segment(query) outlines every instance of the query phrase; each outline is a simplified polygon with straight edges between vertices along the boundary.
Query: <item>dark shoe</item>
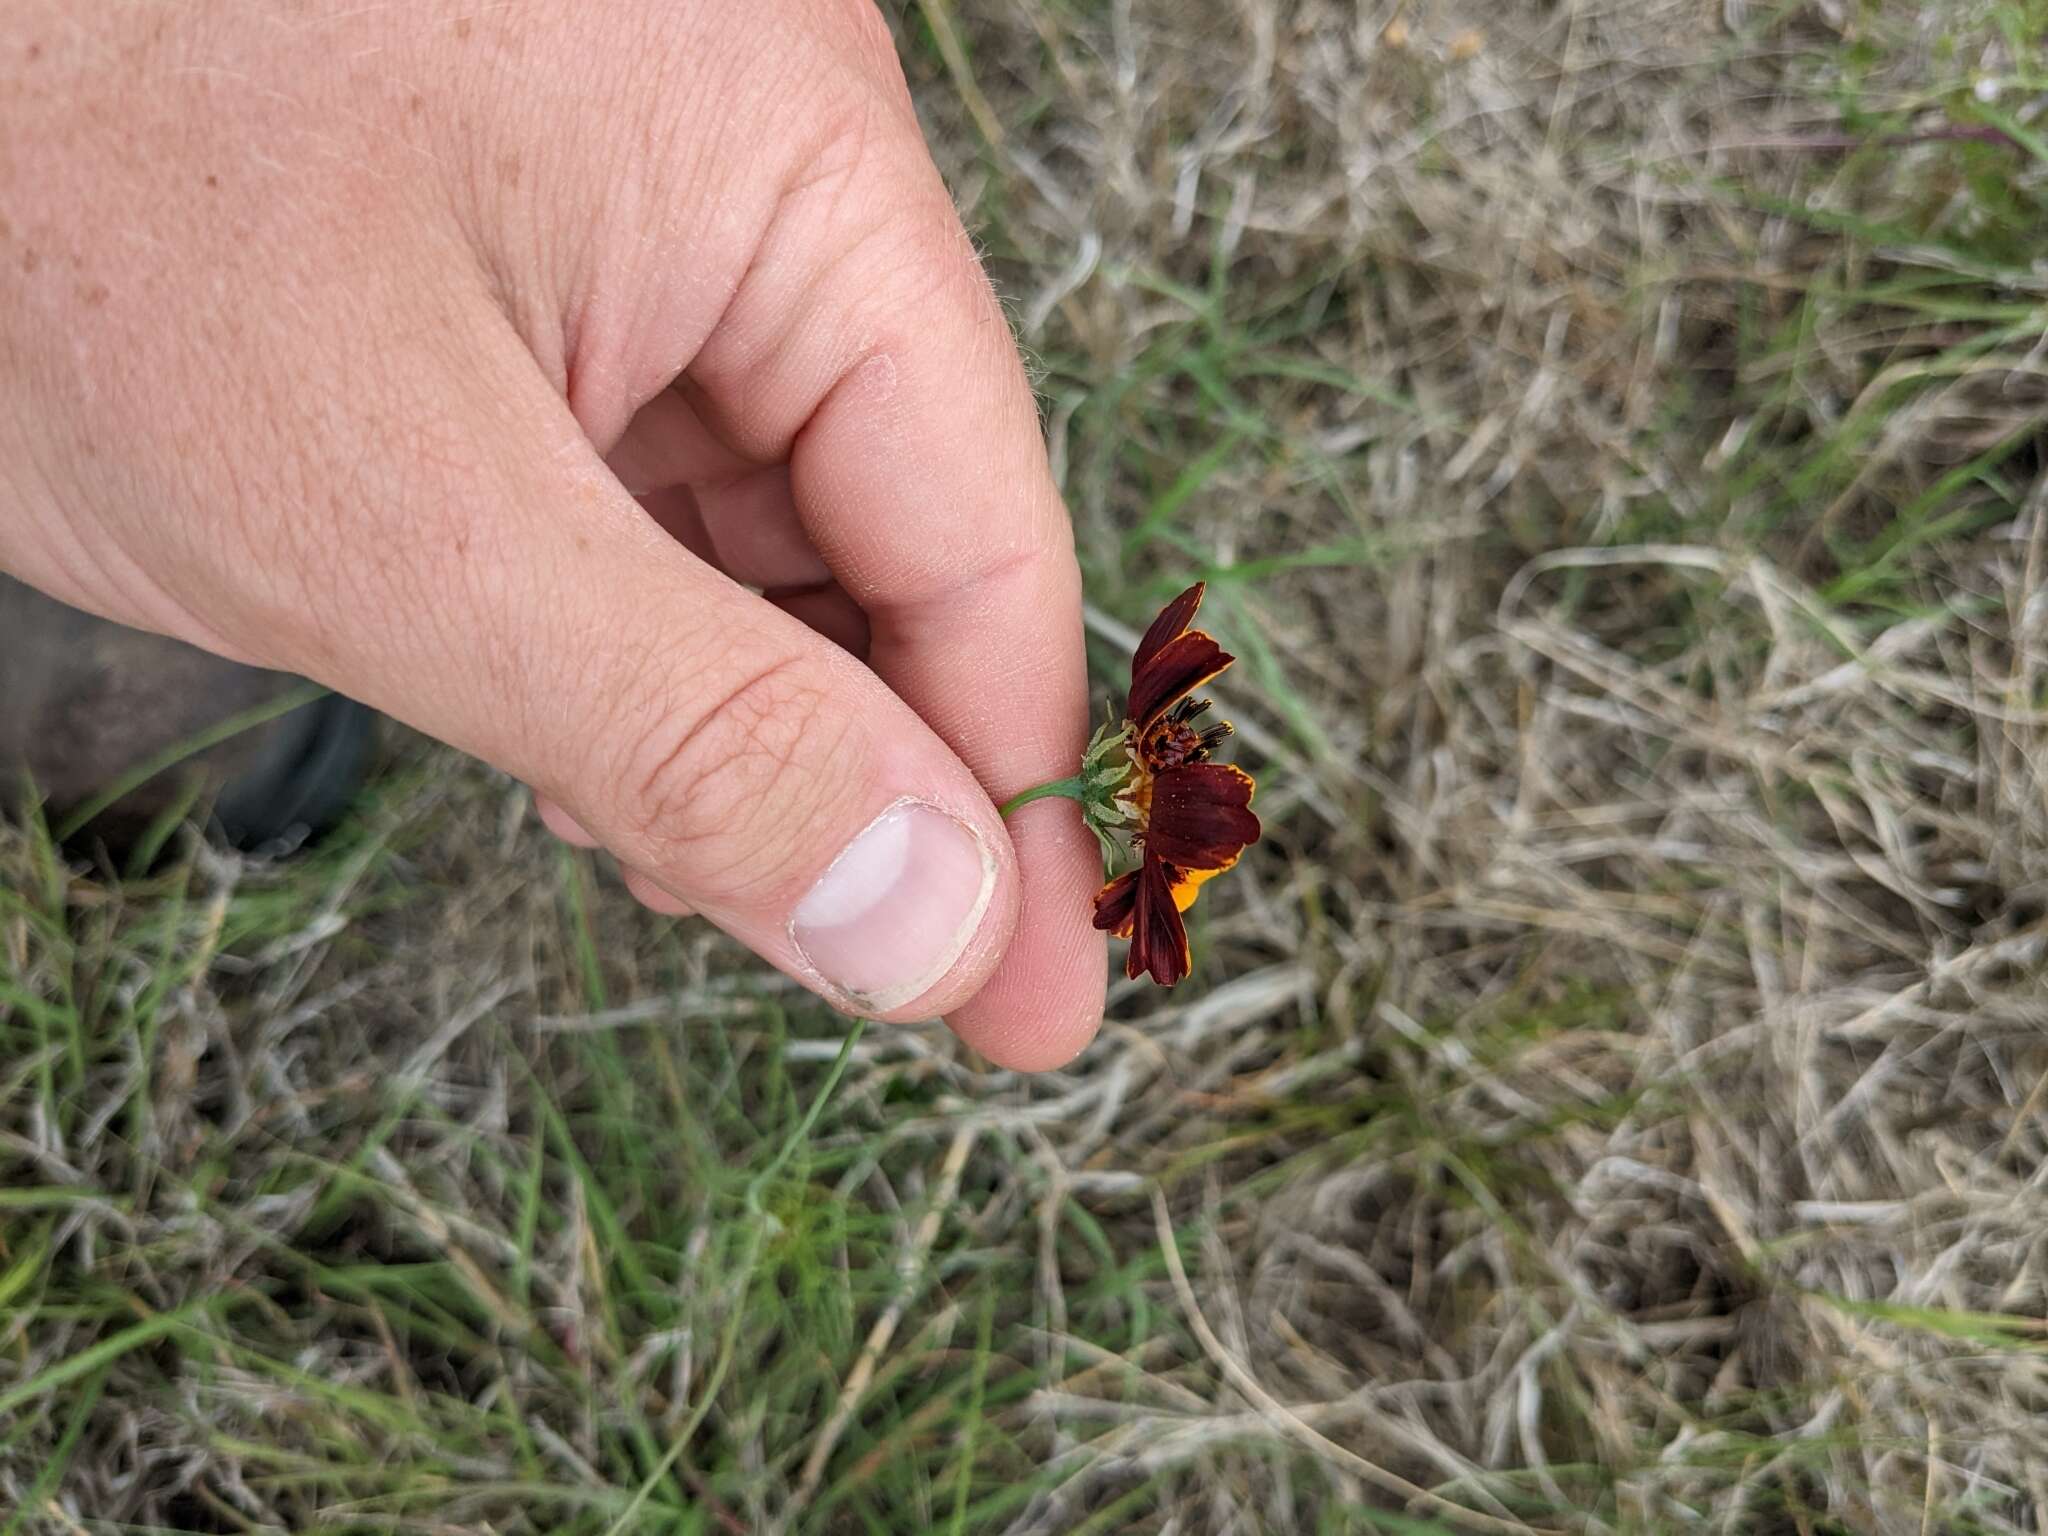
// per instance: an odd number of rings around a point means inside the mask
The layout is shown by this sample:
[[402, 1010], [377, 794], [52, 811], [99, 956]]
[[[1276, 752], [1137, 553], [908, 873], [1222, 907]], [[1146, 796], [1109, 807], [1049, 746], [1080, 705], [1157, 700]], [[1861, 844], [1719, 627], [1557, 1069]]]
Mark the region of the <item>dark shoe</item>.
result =
[[[0, 793], [11, 811], [31, 785], [53, 829], [146, 765], [234, 719], [306, 688], [298, 678], [232, 663], [176, 641], [127, 628], [71, 608], [0, 575]], [[132, 847], [153, 824], [186, 804], [208, 811], [213, 833], [240, 850], [288, 851], [336, 820], [364, 780], [373, 745], [374, 717], [364, 705], [330, 694], [239, 732], [156, 773], [95, 815], [79, 836], [120, 853]]]

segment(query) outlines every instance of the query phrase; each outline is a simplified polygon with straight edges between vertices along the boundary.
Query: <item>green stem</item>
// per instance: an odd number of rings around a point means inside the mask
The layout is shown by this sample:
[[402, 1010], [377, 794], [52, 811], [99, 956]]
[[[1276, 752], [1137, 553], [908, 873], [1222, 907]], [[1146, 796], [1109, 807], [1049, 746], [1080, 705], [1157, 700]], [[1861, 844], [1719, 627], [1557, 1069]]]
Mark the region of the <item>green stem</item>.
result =
[[1079, 801], [1083, 799], [1083, 779], [1077, 775], [1071, 777], [1049, 782], [1024, 791], [1000, 807], [999, 814], [1006, 819], [1023, 806], [1037, 800], [1056, 797]]

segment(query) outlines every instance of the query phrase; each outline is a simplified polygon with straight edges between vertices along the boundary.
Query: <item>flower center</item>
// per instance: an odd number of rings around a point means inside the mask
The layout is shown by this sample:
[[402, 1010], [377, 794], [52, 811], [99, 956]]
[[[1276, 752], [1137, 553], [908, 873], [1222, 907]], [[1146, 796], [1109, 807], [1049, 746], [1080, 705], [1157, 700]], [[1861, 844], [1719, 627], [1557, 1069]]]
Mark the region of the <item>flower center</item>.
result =
[[1203, 734], [1185, 720], [1169, 715], [1156, 722], [1145, 735], [1140, 750], [1144, 762], [1154, 771], [1201, 759], [1207, 752]]

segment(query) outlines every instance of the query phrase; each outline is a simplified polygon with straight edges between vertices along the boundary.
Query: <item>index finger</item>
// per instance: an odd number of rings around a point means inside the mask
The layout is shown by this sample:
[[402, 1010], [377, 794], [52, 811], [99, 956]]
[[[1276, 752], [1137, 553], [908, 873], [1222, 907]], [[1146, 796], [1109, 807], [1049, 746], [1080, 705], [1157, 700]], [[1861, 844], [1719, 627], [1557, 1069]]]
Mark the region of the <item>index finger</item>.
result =
[[[951, 390], [947, 410], [921, 396], [899, 364], [887, 396], [862, 388], [815, 417], [797, 446], [798, 505], [827, 563], [870, 615], [872, 667], [956, 751], [998, 803], [1033, 785], [1074, 773], [1086, 744], [1088, 703], [1080, 582], [1067, 524], [1043, 460], [1034, 412], [1001, 411], [994, 378], [981, 401]], [[1071, 802], [1047, 799], [1021, 809], [1009, 823], [1022, 877], [1022, 907], [1010, 947], [986, 987], [947, 1021], [969, 1043], [1004, 1065], [1038, 1068], [1062, 1064], [1088, 1043], [1101, 1019], [1106, 971], [1106, 938], [1092, 926], [1092, 897], [1102, 881], [1101, 855]], [[999, 470], [963, 446], [1001, 441], [1018, 462]]]
[[[785, 430], [793, 499], [805, 530], [839, 584], [869, 615], [872, 668], [954, 749], [996, 801], [1076, 770], [1089, 729], [1080, 582], [1067, 516], [1050, 474], [1032, 393], [1002, 313], [920, 142], [869, 155], [858, 195], [828, 182], [787, 196], [719, 330], [693, 361], [686, 386], [704, 413], [751, 455], [776, 457]], [[1107, 943], [1092, 925], [1091, 897], [1101, 881], [1100, 854], [1072, 805], [1049, 800], [1023, 809], [1011, 824], [1024, 886], [1016, 936], [988, 986], [947, 1021], [969, 1043], [1003, 1065], [1033, 1069], [1061, 1064], [1084, 1047], [1101, 1020]]]

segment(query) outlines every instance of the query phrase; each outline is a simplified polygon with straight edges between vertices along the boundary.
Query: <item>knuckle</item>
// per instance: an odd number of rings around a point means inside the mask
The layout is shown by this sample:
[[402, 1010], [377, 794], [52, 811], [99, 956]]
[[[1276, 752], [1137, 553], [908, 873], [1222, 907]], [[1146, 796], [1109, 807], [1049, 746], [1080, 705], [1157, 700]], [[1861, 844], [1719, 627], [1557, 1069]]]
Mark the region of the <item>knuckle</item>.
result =
[[941, 306], [954, 313], [975, 313], [1001, 323], [994, 292], [972, 242], [947, 205], [941, 209], [926, 209], [910, 216], [888, 244], [897, 257], [886, 277], [888, 302]]
[[835, 70], [873, 90], [877, 85], [909, 106], [908, 88], [903, 75], [896, 38], [882, 6], [875, 0], [802, 0], [790, 20], [832, 63]]
[[916, 356], [927, 347], [935, 326], [942, 326], [946, 335], [964, 339], [971, 351], [954, 359], [963, 371], [985, 368], [995, 359], [1014, 359], [1015, 349], [1011, 331], [973, 245], [952, 216], [950, 206], [940, 210], [908, 209], [880, 214], [847, 242], [821, 278], [838, 315], [847, 372], [879, 355]]
[[623, 796], [634, 831], [659, 867], [687, 871], [693, 892], [714, 900], [742, 900], [778, 879], [830, 816], [835, 796], [825, 768], [839, 756], [846, 727], [832, 708], [826, 690], [799, 658], [785, 655], [748, 668], [736, 684], [698, 708], [682, 711], [645, 731], [638, 748], [626, 760]]
[[841, 35], [857, 60], [868, 69], [889, 73], [899, 73], [897, 50], [888, 20], [875, 0], [823, 0], [821, 7], [824, 20], [843, 29]]
[[[842, 234], [867, 222], [878, 211], [900, 202], [900, 191], [927, 156], [914, 121], [905, 123], [870, 81], [853, 71], [828, 71], [810, 87], [800, 119], [785, 119], [784, 156], [778, 180], [783, 213], [820, 232]], [[784, 113], [798, 110], [785, 104]]]

